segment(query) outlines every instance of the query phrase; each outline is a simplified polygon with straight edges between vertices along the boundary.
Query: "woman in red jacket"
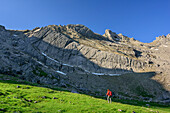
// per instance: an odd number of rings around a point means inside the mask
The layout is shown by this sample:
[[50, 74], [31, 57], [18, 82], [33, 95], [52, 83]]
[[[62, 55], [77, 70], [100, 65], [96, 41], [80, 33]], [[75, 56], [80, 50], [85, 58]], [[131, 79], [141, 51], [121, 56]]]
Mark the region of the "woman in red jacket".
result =
[[108, 104], [109, 103], [109, 99], [111, 104], [111, 99], [112, 93], [108, 88], [106, 95], [107, 95]]

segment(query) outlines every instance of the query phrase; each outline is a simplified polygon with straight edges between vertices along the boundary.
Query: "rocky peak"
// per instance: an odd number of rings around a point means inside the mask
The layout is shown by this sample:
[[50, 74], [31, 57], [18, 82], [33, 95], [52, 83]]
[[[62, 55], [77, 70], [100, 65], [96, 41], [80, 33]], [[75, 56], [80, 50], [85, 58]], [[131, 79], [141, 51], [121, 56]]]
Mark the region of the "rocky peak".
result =
[[164, 35], [160, 36], [155, 38], [158, 39], [163, 39], [167, 37]]
[[169, 34], [165, 36], [167, 37], [165, 38], [170, 38], [170, 34]]
[[166, 35], [167, 36], [164, 35], [156, 37], [156, 40], [152, 41], [155, 42], [158, 44], [164, 44], [169, 41], [170, 41], [170, 34]]
[[119, 36], [114, 32], [110, 31], [112, 30], [106, 29], [105, 32], [106, 33], [102, 36], [104, 36], [108, 39], [112, 41], [117, 40], [119, 40]]
[[39, 30], [40, 28], [41, 27], [37, 27], [35, 28], [31, 31], [35, 32]]
[[94, 37], [94, 32], [92, 31], [87, 27], [83, 25], [79, 24], [73, 25], [74, 24], [70, 24], [66, 26], [67, 30], [70, 31], [79, 33], [84, 36], [89, 37]]
[[157, 40], [163, 39], [170, 38], [170, 34], [165, 35], [167, 36], [164, 35], [156, 37], [156, 41]]

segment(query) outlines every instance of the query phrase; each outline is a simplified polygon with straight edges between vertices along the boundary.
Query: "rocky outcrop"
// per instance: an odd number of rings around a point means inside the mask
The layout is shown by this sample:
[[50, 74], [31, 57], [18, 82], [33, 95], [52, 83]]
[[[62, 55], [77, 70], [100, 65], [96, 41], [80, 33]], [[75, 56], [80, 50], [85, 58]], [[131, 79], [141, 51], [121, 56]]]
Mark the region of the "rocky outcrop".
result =
[[[108, 88], [114, 90], [117, 95], [123, 94], [125, 96], [130, 95], [134, 98], [138, 98], [138, 96], [148, 97], [156, 99], [160, 98], [159, 95], [163, 95], [161, 99], [170, 98], [168, 95], [170, 90], [169, 83], [170, 78], [168, 74], [170, 59], [167, 55], [163, 55], [160, 53], [169, 54], [169, 49], [170, 45], [169, 40], [169, 35], [162, 37], [154, 42], [149, 44], [143, 43], [123, 35], [118, 33], [118, 35], [110, 30], [106, 30], [103, 36], [95, 33], [85, 26], [77, 24], [79, 25], [70, 25], [62, 26], [52, 25], [40, 28], [38, 27], [32, 30], [6, 30], [4, 26], [0, 26], [0, 73], [9, 75], [18, 76], [22, 79], [25, 79], [33, 82], [49, 84], [68, 88], [69, 90], [74, 89], [88, 93], [93, 93], [99, 95], [104, 95], [105, 90]], [[161, 41], [165, 39], [167, 41]]]
[[5, 27], [1, 25], [0, 26], [0, 31], [4, 31], [5, 29]]
[[105, 32], [106, 33], [102, 36], [104, 36], [110, 40], [113, 41], [115, 40], [116, 41], [120, 40], [120, 37], [115, 33], [108, 29], [106, 29]]
[[84, 36], [91, 38], [95, 37], [94, 34], [90, 29], [83, 25], [78, 24], [76, 25], [75, 25], [70, 24], [66, 26], [67, 31], [69, 31], [79, 33]]

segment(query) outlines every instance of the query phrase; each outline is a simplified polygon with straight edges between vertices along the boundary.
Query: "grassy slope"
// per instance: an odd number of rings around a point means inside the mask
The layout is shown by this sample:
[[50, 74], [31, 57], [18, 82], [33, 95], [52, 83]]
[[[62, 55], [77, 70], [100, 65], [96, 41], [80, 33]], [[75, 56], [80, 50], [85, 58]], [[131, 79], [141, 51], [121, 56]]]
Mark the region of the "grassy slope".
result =
[[[133, 110], [137, 113], [143, 113], [148, 112], [159, 111], [159, 113], [168, 113], [169, 110], [170, 112], [170, 107], [159, 107], [151, 106], [151, 108], [146, 107], [146, 106], [142, 107], [142, 105], [136, 104], [138, 105], [133, 105], [123, 104], [119, 102], [112, 102], [112, 104], [108, 104], [106, 100], [97, 98], [90, 96], [82, 94], [71, 93], [66, 91], [63, 91], [55, 89], [46, 88], [34, 86], [30, 84], [31, 85], [25, 85], [23, 84], [27, 84], [22, 82], [22, 84], [19, 82], [8, 80], [0, 80], [0, 112], [4, 112], [3, 109], [7, 112], [40, 112], [47, 112], [51, 113], [60, 112], [71, 112], [75, 113], [86, 112], [121, 112], [117, 109], [122, 109], [121, 113], [122, 112], [132, 113]], [[41, 97], [46, 96], [46, 99]], [[53, 99], [53, 97], [55, 97], [58, 99]], [[18, 89], [17, 86], [21, 86]], [[30, 98], [31, 102], [28, 101]], [[33, 102], [37, 101], [37, 103]]]

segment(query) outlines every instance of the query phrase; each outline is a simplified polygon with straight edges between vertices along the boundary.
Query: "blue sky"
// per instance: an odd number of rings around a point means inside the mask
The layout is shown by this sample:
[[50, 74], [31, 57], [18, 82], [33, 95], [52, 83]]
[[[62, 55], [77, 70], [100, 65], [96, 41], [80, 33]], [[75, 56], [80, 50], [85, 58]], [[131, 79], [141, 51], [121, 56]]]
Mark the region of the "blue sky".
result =
[[60, 25], [75, 24], [82, 24], [88, 27], [93, 31], [100, 34], [104, 34], [105, 29], [109, 29], [117, 33], [121, 33], [129, 37], [133, 37], [138, 40], [144, 42], [150, 42], [156, 39], [154, 38], [161, 35], [167, 35], [170, 31], [170, 0], [0, 0], [0, 25], [4, 25], [8, 29], [32, 29], [36, 27], [41, 27], [54, 24], [57, 25], [62, 24]]

